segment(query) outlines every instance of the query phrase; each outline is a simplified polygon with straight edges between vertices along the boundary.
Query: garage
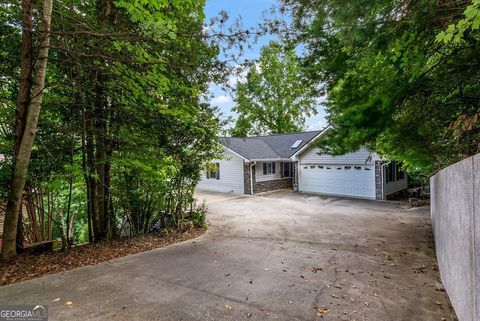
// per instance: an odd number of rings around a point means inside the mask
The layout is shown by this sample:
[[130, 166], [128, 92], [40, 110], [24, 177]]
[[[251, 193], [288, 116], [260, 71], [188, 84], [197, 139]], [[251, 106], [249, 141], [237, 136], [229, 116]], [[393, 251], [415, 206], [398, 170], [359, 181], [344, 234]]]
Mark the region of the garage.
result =
[[364, 165], [358, 164], [354, 165], [346, 164], [300, 164], [299, 179], [299, 190], [303, 192], [312, 192], [326, 194], [350, 196], [366, 198], [375, 198], [375, 176], [374, 165]]

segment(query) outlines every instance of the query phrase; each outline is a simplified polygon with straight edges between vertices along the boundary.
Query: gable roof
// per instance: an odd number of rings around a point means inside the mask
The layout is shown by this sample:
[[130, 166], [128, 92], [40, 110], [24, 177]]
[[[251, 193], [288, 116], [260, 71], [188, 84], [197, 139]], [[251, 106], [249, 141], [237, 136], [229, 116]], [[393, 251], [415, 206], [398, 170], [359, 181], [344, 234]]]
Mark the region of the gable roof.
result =
[[[249, 160], [275, 160], [288, 159], [305, 146], [322, 132], [324, 130], [316, 130], [318, 131], [313, 131], [285, 134], [281, 134], [265, 136], [245, 137], [222, 137], [221, 140], [222, 145], [234, 152]], [[296, 148], [292, 148], [292, 145], [298, 141], [302, 141]]]

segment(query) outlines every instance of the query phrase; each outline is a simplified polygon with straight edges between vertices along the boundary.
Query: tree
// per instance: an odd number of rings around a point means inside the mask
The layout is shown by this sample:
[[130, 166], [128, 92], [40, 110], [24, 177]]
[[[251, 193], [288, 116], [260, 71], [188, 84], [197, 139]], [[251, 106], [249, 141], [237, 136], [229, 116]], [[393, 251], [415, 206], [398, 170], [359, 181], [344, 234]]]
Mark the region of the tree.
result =
[[285, 48], [275, 42], [270, 42], [268, 46], [263, 47], [257, 63], [250, 68], [246, 78], [246, 82], [237, 82], [235, 101], [236, 105], [233, 109], [238, 115], [235, 126], [232, 130], [232, 135], [240, 136], [297, 132], [305, 129], [305, 121], [307, 117], [316, 114], [316, 98], [314, 89], [302, 76], [300, 64], [294, 50]]
[[[38, 48], [37, 67], [36, 73], [33, 80], [32, 86], [29, 79], [31, 71], [32, 44], [31, 29], [25, 30], [32, 27], [32, 10], [30, 0], [22, 0], [23, 18], [22, 57], [21, 73], [22, 77], [21, 82], [21, 89], [18, 100], [17, 109], [17, 114], [14, 159], [14, 169], [7, 201], [4, 226], [1, 256], [2, 261], [10, 259], [16, 255], [16, 246], [18, 219], [21, 210], [24, 187], [26, 182], [28, 167], [29, 164], [43, 96], [50, 42], [50, 29], [52, 10], [52, 4], [53, 0], [44, 0], [42, 12], [41, 31], [41, 37]], [[25, 103], [29, 101], [28, 105]]]
[[[32, 33], [32, 57], [34, 77], [41, 73], [45, 47], [49, 50], [49, 62], [45, 85], [34, 80], [34, 90], [41, 85], [42, 114], [38, 122], [28, 175], [23, 170], [20, 175], [26, 182], [24, 202], [29, 202], [26, 209], [33, 209], [31, 217], [40, 219], [39, 228], [52, 229], [39, 234], [62, 239], [66, 248], [77, 240], [94, 242], [127, 234], [149, 231], [153, 220], [169, 215], [179, 227], [193, 209], [193, 190], [204, 162], [214, 157], [218, 151], [216, 135], [220, 127], [217, 111], [203, 104], [201, 98], [207, 91], [209, 83], [223, 77], [222, 63], [217, 59], [219, 49], [212, 35], [206, 33], [203, 23], [204, 0], [149, 1], [84, 1], [68, 0], [55, 3], [49, 45], [40, 42], [43, 28], [38, 27], [40, 12], [35, 4], [32, 8], [34, 28], [24, 28]], [[26, 73], [18, 67], [31, 58], [26, 55], [19, 56], [22, 35], [18, 27], [22, 20], [22, 9], [18, 2], [1, 5], [0, 17], [2, 41], [0, 45], [0, 104], [2, 160], [0, 164], [0, 194], [3, 198], [14, 190], [21, 201], [22, 186], [8, 184], [15, 167], [14, 139], [17, 118], [12, 111], [20, 99], [21, 83]], [[14, 224], [14, 219], [8, 218], [3, 237], [10, 244], [13, 235], [22, 228], [35, 225], [28, 219], [22, 224]], [[31, 91], [28, 109], [41, 97], [37, 91]], [[32, 127], [28, 122], [23, 140], [30, 136]], [[15, 252], [1, 251], [7, 257]], [[25, 155], [20, 147], [19, 160]], [[24, 4], [36, 3], [23, 0]]]
[[375, 1], [324, 1], [284, 0], [284, 6], [291, 11], [296, 31], [295, 41], [305, 46], [305, 55], [301, 61], [308, 78], [322, 85], [327, 97], [327, 111], [333, 128], [328, 139], [320, 143], [325, 152], [340, 154], [366, 146], [394, 159], [403, 160], [406, 167], [419, 168], [427, 174], [480, 151], [480, 75], [477, 70], [480, 65], [480, 41], [478, 23], [479, 1], [439, 1], [405, 2], [389, 0]]

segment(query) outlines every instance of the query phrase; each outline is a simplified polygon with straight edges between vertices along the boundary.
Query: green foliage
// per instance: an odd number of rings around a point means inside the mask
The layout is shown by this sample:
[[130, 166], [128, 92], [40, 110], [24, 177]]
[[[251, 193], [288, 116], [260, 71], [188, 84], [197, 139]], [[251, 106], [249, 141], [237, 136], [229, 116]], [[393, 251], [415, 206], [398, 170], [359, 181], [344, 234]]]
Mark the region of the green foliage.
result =
[[[480, 0], [472, 0], [472, 4], [467, 7], [464, 12], [465, 17], [454, 24], [450, 24], [446, 30], [439, 33], [436, 37], [436, 42], [444, 42], [446, 45], [452, 42], [457, 44], [463, 41], [465, 33], [470, 30], [473, 31], [480, 29]], [[478, 38], [478, 31], [477, 36]]]
[[[51, 46], [47, 72], [47, 80], [39, 123], [29, 171], [28, 184], [41, 188], [52, 197], [45, 201], [55, 218], [54, 234], [56, 238], [65, 237], [67, 230], [71, 230], [70, 237], [77, 243], [88, 242], [89, 205], [95, 201], [89, 198], [88, 181], [100, 182], [101, 177], [95, 167], [88, 163], [93, 159], [107, 170], [106, 195], [103, 205], [108, 212], [111, 233], [119, 231], [125, 234], [147, 233], [155, 217], [167, 213], [175, 226], [186, 217], [194, 201], [193, 194], [203, 164], [216, 156], [219, 151], [216, 137], [221, 125], [217, 117], [218, 111], [203, 103], [201, 98], [208, 90], [209, 83], [219, 78], [218, 46], [209, 39], [203, 29], [205, 0], [143, 1], [85, 1], [69, 0], [56, 3], [52, 21]], [[9, 58], [0, 60], [0, 154], [5, 155], [6, 161], [0, 162], [0, 197], [4, 198], [8, 191], [8, 182], [11, 176], [13, 129], [19, 75], [20, 11], [19, 3], [13, 3], [0, 9], [0, 56]], [[102, 11], [106, 3], [112, 4], [110, 16]], [[105, 151], [105, 158], [101, 159], [96, 156]], [[38, 8], [34, 6], [34, 16], [38, 15]], [[89, 129], [89, 120], [94, 124]]]
[[429, 174], [440, 168], [480, 151], [480, 76], [478, 72], [480, 52], [478, 21], [479, 1], [454, 3], [440, 1], [402, 2], [389, 0], [375, 1], [325, 1], [283, 0], [292, 13], [297, 34], [296, 41], [306, 49], [303, 64], [307, 77], [322, 86], [327, 96], [327, 111], [333, 128], [328, 140], [322, 142], [321, 146], [325, 152], [336, 154], [354, 151], [363, 146], [367, 147], [393, 159], [402, 160], [406, 168]]
[[285, 48], [275, 42], [270, 42], [268, 46], [263, 47], [259, 59], [250, 69], [246, 78], [246, 82], [237, 82], [235, 101], [236, 105], [233, 109], [238, 115], [235, 126], [232, 131], [232, 136], [241, 136], [296, 132], [305, 130], [305, 121], [307, 117], [316, 114], [316, 104], [315, 93], [312, 87], [302, 78], [301, 67], [294, 50]]
[[189, 214], [189, 218], [195, 227], [200, 228], [206, 227], [207, 225], [207, 221], [206, 217], [208, 208], [207, 207], [204, 201], [201, 205], [195, 207]]

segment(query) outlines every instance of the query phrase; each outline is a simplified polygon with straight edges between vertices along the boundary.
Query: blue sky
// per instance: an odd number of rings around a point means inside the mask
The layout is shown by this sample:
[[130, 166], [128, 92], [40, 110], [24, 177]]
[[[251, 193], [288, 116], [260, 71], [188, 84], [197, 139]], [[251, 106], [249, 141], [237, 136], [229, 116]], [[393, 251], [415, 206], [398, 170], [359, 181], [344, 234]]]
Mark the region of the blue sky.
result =
[[[255, 26], [261, 21], [263, 12], [271, 7], [275, 4], [275, 0], [207, 0], [205, 11], [208, 19], [217, 15], [221, 10], [228, 11], [231, 21], [240, 16], [244, 27], [246, 28]], [[211, 104], [220, 108], [225, 117], [231, 116], [235, 117], [231, 110], [234, 105], [233, 98], [231, 94], [224, 92], [219, 86], [212, 86], [210, 90], [213, 96]], [[254, 44], [252, 49], [245, 48], [242, 58], [251, 59], [255, 59], [259, 56], [260, 48], [274, 38], [273, 36], [266, 36], [258, 40], [258, 44]], [[308, 119], [307, 124], [309, 130], [319, 129], [324, 127], [326, 123], [325, 118], [325, 113], [323, 107], [319, 105], [317, 115]]]

